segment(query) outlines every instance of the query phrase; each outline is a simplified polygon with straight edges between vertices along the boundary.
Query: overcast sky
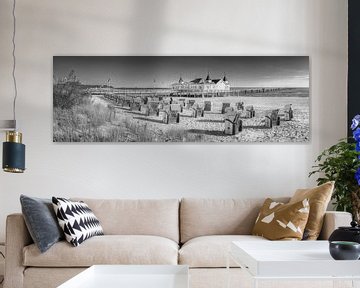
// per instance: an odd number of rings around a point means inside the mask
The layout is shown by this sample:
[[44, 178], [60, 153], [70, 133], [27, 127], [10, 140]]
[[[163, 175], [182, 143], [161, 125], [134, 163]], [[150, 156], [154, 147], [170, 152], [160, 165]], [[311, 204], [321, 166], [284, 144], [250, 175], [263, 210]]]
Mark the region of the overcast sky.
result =
[[305, 56], [195, 56], [188, 57], [182, 56], [161, 57], [144, 56], [55, 56], [53, 65], [55, 78], [63, 78], [73, 68], [81, 82], [85, 84], [106, 84], [107, 80], [111, 78], [110, 85], [117, 87], [169, 87], [171, 83], [178, 82], [180, 75], [185, 82], [201, 77], [205, 78], [209, 71], [211, 79], [215, 79], [223, 77], [225, 73], [232, 87], [309, 87], [309, 57]]

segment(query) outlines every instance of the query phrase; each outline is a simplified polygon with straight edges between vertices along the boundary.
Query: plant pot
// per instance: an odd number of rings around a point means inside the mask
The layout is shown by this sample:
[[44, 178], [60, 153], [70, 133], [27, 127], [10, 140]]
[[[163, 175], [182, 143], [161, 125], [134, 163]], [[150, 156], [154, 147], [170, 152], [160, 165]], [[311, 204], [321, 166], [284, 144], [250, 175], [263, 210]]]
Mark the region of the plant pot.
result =
[[332, 257], [336, 260], [358, 260], [360, 256], [360, 244], [356, 242], [340, 241], [331, 241], [329, 245], [329, 250]]

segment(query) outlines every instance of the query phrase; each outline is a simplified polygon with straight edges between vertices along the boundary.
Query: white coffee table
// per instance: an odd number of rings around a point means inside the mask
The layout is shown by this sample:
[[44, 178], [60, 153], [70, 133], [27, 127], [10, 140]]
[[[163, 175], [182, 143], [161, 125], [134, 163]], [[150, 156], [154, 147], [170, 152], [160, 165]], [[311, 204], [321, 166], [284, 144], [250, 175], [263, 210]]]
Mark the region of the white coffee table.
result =
[[60, 288], [119, 288], [117, 287], [126, 288], [189, 288], [188, 266], [182, 265], [94, 265], [57, 287]]
[[360, 260], [355, 260], [337, 261], [332, 258], [329, 252], [329, 245], [328, 241], [272, 241], [256, 242], [252, 241], [246, 242], [238, 241], [240, 242], [232, 242], [229, 254], [229, 258], [231, 258], [242, 268], [248, 272], [252, 279], [252, 283], [253, 287], [257, 287], [260, 280], [335, 280], [335, 282], [339, 280], [348, 280], [352, 283], [350, 287], [360, 287]]

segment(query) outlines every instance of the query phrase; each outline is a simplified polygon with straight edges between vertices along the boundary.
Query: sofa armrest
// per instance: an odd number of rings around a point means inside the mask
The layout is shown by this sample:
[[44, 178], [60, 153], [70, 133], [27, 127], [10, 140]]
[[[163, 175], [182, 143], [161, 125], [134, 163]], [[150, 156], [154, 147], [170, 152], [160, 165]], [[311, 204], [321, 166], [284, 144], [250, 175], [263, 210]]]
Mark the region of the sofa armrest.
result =
[[324, 220], [322, 230], [320, 234], [319, 239], [323, 240], [327, 240], [333, 231], [339, 227], [340, 226], [349, 226], [351, 221], [352, 221], [352, 216], [351, 214], [347, 212], [337, 211], [326, 211], [324, 218]]
[[23, 265], [23, 248], [33, 242], [25, 224], [22, 214], [12, 214], [7, 216], [6, 223], [6, 241], [5, 252], [6, 256], [5, 265], [5, 273], [4, 288], [23, 288], [23, 275], [25, 268]]

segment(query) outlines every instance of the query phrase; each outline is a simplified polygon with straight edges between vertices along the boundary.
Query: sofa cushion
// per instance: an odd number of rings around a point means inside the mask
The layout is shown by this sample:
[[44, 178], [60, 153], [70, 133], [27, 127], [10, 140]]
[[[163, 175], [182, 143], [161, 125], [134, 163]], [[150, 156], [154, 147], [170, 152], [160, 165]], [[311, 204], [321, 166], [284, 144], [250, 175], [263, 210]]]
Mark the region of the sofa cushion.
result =
[[[227, 263], [227, 258], [230, 247], [232, 241], [269, 241], [264, 238], [259, 236], [245, 235], [215, 235], [213, 236], [203, 236], [192, 239], [185, 243], [179, 251], [179, 264], [185, 265], [189, 265], [190, 267], [201, 268], [211, 267], [216, 268], [226, 267]], [[230, 267], [240, 267], [234, 261], [230, 261]]]
[[270, 240], [301, 240], [303, 236], [305, 227], [309, 216], [309, 203], [308, 198], [295, 203], [288, 203], [286, 204], [274, 201], [267, 197], [260, 211], [252, 232], [253, 235], [262, 236]]
[[306, 225], [305, 229], [307, 236], [304, 240], [316, 240], [319, 236], [323, 225], [323, 221], [326, 210], [331, 198], [334, 188], [335, 181], [330, 181], [314, 188], [306, 189], [298, 189], [290, 200], [290, 203], [294, 203], [302, 200], [306, 198], [309, 199], [310, 207], [310, 211], [308, 221]]
[[103, 230], [101, 226], [99, 221], [91, 210], [86, 203], [82, 202], [75, 201], [71, 201], [67, 199], [58, 197], [52, 197], [53, 206], [60, 226], [63, 230], [65, 235], [65, 239], [74, 246], [78, 246], [88, 239], [95, 236], [103, 235]]
[[38, 247], [41, 252], [45, 252], [53, 245], [57, 242], [64, 238], [64, 234], [58, 223], [53, 207], [51, 199], [43, 199], [21, 195], [20, 200], [23, 216], [27, 227], [30, 234], [34, 242]]
[[[208, 235], [249, 235], [251, 232], [261, 206], [262, 206], [264, 199], [203, 199], [185, 198], [181, 200], [180, 213], [180, 220], [181, 242], [184, 243], [189, 240], [196, 237]], [[276, 199], [283, 202], [288, 201], [288, 198]]]
[[178, 244], [171, 240], [163, 237], [155, 236], [127, 235], [105, 235], [103, 236], [96, 236], [86, 241], [81, 245], [75, 248], [72, 245], [65, 241], [58, 242], [49, 250], [41, 254], [37, 247], [33, 244], [24, 247], [23, 254], [23, 261], [25, 266], [48, 267], [86, 267], [97, 264], [167, 264], [176, 265], [178, 261]]
[[150, 235], [166, 237], [177, 242], [179, 241], [179, 199], [145, 199], [135, 200], [113, 199], [98, 199], [74, 198], [73, 200], [80, 200], [85, 202], [93, 212], [99, 220], [102, 226], [105, 235]]

